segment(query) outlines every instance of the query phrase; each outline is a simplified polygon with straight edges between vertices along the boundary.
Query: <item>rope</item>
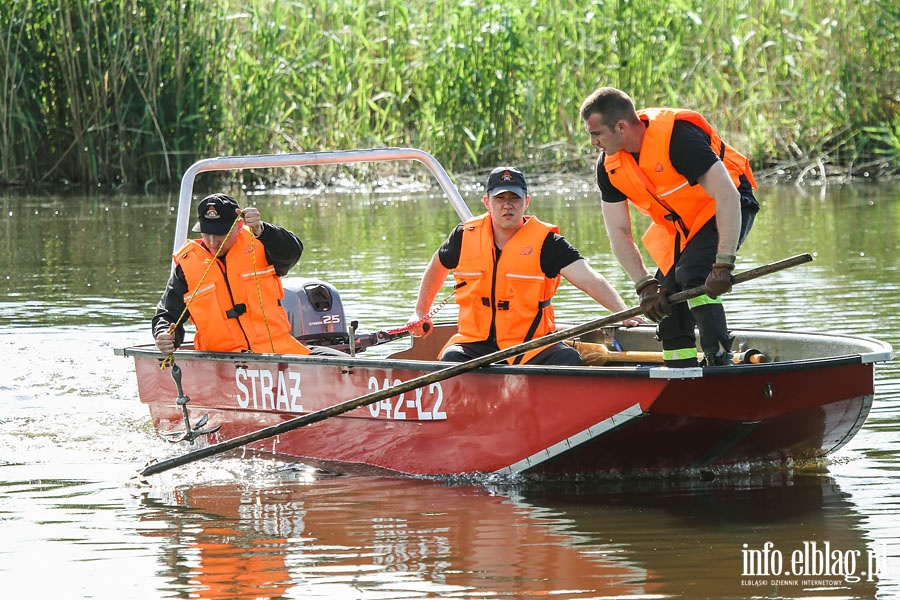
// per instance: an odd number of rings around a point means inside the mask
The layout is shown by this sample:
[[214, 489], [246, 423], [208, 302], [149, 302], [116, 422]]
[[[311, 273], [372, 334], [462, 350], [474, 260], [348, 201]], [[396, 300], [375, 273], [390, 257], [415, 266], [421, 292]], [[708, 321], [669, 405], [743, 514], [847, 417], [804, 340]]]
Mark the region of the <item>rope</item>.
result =
[[254, 278], [256, 286], [259, 304], [266, 329], [272, 350], [272, 353], [276, 353], [274, 342], [265, 311], [264, 305], [258, 273], [256, 266], [255, 244], [251, 242], [251, 258], [253, 265]]
[[410, 331], [411, 327], [421, 324], [430, 319], [442, 309], [450, 300], [458, 289], [466, 284], [464, 282], [455, 286], [453, 291], [447, 296], [437, 305], [432, 307], [428, 313], [419, 320], [410, 322], [405, 326], [394, 329], [385, 330], [388, 335], [396, 335]]

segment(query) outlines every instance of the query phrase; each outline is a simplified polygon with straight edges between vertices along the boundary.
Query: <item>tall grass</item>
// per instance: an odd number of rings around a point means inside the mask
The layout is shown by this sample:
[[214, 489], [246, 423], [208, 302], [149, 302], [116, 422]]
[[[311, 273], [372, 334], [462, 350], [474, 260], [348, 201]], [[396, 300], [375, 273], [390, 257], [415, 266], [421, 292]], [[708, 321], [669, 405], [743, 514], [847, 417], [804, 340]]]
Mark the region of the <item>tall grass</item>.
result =
[[[210, 132], [221, 128], [221, 69], [225, 67], [223, 37], [230, 37], [227, 21], [216, 4], [146, 0], [1, 0], [5, 6], [0, 11], [0, 43], [7, 49], [5, 62], [0, 62], [0, 80], [5, 82], [3, 98], [9, 101], [0, 108], [0, 152], [2, 156], [0, 177], [4, 182], [71, 181], [91, 184], [148, 183], [171, 180], [201, 153], [210, 150]], [[207, 26], [209, 17], [216, 26]]]
[[900, 72], [900, 11], [893, 0], [726, 0], [718, 4], [699, 0], [596, 1], [592, 0], [507, 0], [497, 3], [433, 0], [195, 0], [0, 0], [0, 44], [6, 52], [0, 63], [0, 181], [17, 184], [43, 181], [135, 186], [176, 181], [191, 162], [202, 156], [411, 145], [430, 151], [454, 172], [482, 170], [498, 162], [516, 162], [533, 170], [588, 169], [593, 157], [577, 111], [583, 98], [600, 84], [627, 90], [639, 106], [683, 105], [703, 112], [729, 141], [750, 155], [756, 167], [799, 172], [812, 163], [823, 169], [894, 173], [900, 172]]

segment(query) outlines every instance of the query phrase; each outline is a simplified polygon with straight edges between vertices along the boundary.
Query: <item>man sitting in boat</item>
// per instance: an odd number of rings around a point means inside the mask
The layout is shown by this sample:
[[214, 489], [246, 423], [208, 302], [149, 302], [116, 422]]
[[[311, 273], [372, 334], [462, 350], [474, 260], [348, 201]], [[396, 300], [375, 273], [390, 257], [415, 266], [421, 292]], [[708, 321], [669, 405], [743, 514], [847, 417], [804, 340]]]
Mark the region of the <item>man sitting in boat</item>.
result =
[[[560, 234], [557, 226], [524, 214], [530, 203], [526, 182], [521, 171], [513, 167], [498, 167], [490, 173], [483, 202], [487, 212], [458, 225], [434, 254], [423, 275], [414, 314], [408, 325], [411, 335], [421, 337], [428, 335], [433, 329], [429, 312], [436, 296], [452, 269], [456, 281], [455, 296], [459, 308], [458, 331], [441, 350], [440, 360], [456, 362], [470, 360], [553, 332], [556, 327], [552, 300], [562, 276], [611, 311], [618, 312], [627, 308], [621, 297], [605, 278], [591, 268], [577, 250]], [[583, 361], [577, 351], [563, 342], [507, 359], [510, 364], [566, 365], [581, 366]], [[645, 322], [641, 318], [625, 321], [626, 326], [636, 325]]]
[[205, 197], [198, 206], [198, 221], [192, 230], [201, 234], [201, 239], [189, 239], [173, 256], [176, 265], [152, 319], [152, 329], [157, 347], [163, 354], [170, 355], [184, 342], [184, 321], [189, 317], [197, 329], [193, 342], [194, 349], [204, 351], [298, 354], [343, 354], [336, 350], [323, 347], [306, 347], [291, 335], [291, 325], [281, 302], [284, 296], [281, 279], [300, 259], [304, 246], [295, 234], [283, 228], [262, 221], [258, 209], [251, 207], [243, 209], [228, 195], [217, 193]]

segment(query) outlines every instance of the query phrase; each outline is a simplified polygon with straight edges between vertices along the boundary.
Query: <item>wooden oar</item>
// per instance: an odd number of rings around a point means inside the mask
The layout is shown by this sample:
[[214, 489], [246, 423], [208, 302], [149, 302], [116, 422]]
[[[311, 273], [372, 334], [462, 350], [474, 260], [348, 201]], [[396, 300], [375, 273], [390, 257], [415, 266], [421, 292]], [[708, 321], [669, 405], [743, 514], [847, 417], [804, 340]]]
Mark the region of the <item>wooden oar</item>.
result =
[[[578, 351], [586, 365], [593, 366], [600, 366], [610, 363], [646, 363], [655, 364], [664, 362], [663, 353], [659, 351], [619, 351], [609, 350], [605, 344], [569, 340], [566, 342]], [[755, 348], [733, 354], [733, 364], [760, 364], [768, 361], [767, 356]], [[704, 354], [700, 353], [698, 359], [702, 359]]]
[[[444, 369], [420, 376], [386, 389], [374, 392], [310, 413], [288, 420], [276, 425], [230, 439], [208, 447], [189, 452], [181, 456], [149, 463], [139, 473], [140, 478], [164, 472], [173, 468], [285, 433], [380, 401], [437, 382], [540, 348], [632, 318], [641, 314], [641, 307], [634, 307], [580, 325], [554, 332], [542, 337], [464, 362], [456, 363]], [[788, 268], [812, 261], [812, 255], [805, 253], [733, 275], [733, 284], [738, 284]], [[669, 295], [668, 300], [671, 305], [679, 303], [707, 293], [703, 285]]]

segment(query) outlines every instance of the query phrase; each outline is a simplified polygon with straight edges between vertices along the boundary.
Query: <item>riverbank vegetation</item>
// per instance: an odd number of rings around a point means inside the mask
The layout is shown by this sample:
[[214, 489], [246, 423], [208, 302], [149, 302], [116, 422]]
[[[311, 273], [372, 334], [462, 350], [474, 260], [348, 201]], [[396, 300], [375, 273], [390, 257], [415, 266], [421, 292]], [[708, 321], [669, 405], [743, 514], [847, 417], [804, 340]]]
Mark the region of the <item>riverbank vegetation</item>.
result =
[[583, 97], [602, 84], [627, 90], [639, 106], [684, 106], [703, 112], [730, 143], [749, 155], [756, 170], [797, 178], [835, 175], [896, 176], [900, 170], [900, 10], [894, 0], [724, 0], [715, 4], [704, 0], [537, 0], [490, 3], [431, 0], [195, 0], [0, 0], [0, 161], [0, 181], [9, 184], [60, 183], [114, 187], [171, 186], [195, 160], [209, 156], [330, 150], [385, 146], [415, 146], [433, 154], [453, 173], [481, 171], [500, 161], [520, 164], [532, 171], [589, 171], [596, 152], [589, 146], [578, 112]]

